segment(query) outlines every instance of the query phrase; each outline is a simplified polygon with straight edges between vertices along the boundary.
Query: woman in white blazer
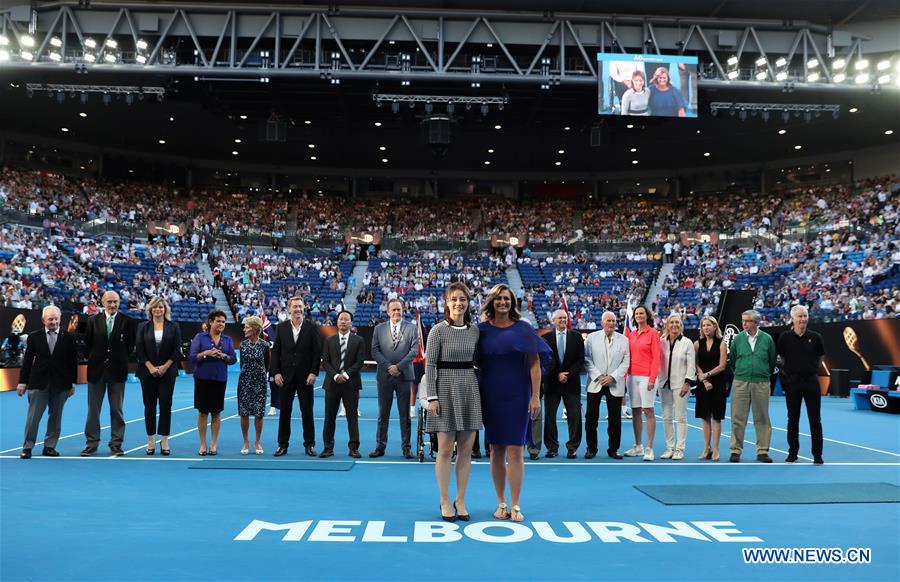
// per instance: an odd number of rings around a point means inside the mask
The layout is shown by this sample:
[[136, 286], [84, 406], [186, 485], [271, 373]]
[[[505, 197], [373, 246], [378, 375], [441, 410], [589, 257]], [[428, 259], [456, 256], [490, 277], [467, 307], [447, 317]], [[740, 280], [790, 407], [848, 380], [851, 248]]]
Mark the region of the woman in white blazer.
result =
[[672, 314], [667, 318], [660, 344], [660, 367], [656, 385], [661, 398], [666, 444], [666, 450], [659, 459], [683, 460], [687, 429], [687, 417], [686, 412], [691, 385], [696, 382], [695, 349], [691, 340], [683, 336], [683, 323], [680, 314]]

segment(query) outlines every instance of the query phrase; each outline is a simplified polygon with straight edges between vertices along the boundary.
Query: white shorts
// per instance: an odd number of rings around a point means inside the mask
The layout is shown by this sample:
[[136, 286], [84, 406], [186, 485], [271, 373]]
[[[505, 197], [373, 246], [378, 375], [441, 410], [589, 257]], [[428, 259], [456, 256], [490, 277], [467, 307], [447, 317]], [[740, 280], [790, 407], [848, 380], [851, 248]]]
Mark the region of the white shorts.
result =
[[628, 375], [626, 382], [627, 390], [632, 408], [654, 408], [657, 395], [657, 390], [654, 384], [653, 389], [648, 391], [649, 377]]

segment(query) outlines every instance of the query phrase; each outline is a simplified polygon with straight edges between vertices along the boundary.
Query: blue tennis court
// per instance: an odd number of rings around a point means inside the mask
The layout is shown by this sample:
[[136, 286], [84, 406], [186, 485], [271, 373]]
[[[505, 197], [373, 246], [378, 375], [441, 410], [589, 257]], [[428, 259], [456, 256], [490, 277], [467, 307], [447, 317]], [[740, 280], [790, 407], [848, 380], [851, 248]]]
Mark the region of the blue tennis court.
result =
[[[702, 449], [700, 425], [691, 418], [685, 462], [595, 459], [565, 459], [527, 461], [522, 525], [491, 519], [495, 501], [486, 459], [474, 463], [467, 500], [473, 521], [447, 524], [439, 519], [433, 464], [402, 459], [397, 418], [392, 419], [387, 456], [372, 461], [364, 455], [374, 447], [377, 406], [373, 374], [365, 373], [360, 421], [363, 457], [346, 470], [309, 470], [299, 442], [299, 417], [295, 418], [295, 440], [288, 456], [273, 460], [278, 417], [266, 417], [263, 439], [266, 456], [242, 456], [235, 397], [236, 375], [231, 375], [217, 458], [199, 458], [191, 378], [179, 378], [173, 408], [171, 457], [146, 456], [140, 388], [135, 382], [126, 386], [126, 457], [81, 458], [87, 389], [83, 385], [66, 406], [58, 459], [35, 457], [29, 461], [18, 460], [27, 401], [11, 392], [0, 394], [0, 518], [2, 522], [0, 579], [7, 580], [74, 580], [417, 579], [436, 576], [449, 579], [617, 579], [708, 578], [784, 580], [896, 580], [900, 574], [900, 506], [890, 492], [900, 486], [900, 425], [896, 416], [854, 410], [849, 400], [824, 398], [822, 412], [825, 434], [824, 467], [811, 465], [808, 436], [801, 436], [801, 462], [785, 465], [786, 417], [783, 398], [771, 399], [773, 465], [756, 464], [749, 443], [742, 464], [694, 460]], [[870, 564], [745, 564], [744, 548], [861, 548], [870, 551]], [[316, 465], [348, 462], [345, 424], [339, 418], [334, 459], [311, 461]], [[728, 486], [756, 486], [772, 493], [772, 503], [734, 501], [741, 491]], [[820, 503], [796, 503], [797, 485], [814, 487]], [[634, 487], [639, 486], [676, 497], [687, 504], [667, 505]], [[317, 449], [321, 450], [323, 392], [316, 390]], [[196, 471], [198, 464], [225, 462], [232, 468]], [[663, 450], [662, 427], [658, 425], [656, 451]], [[782, 487], [796, 496], [783, 502], [778, 495]], [[623, 445], [631, 445], [627, 420], [623, 429]], [[257, 470], [243, 470], [236, 463], [265, 465]], [[861, 495], [870, 501], [845, 502]], [[726, 459], [727, 436], [720, 445]], [[752, 424], [745, 438], [753, 442]]]

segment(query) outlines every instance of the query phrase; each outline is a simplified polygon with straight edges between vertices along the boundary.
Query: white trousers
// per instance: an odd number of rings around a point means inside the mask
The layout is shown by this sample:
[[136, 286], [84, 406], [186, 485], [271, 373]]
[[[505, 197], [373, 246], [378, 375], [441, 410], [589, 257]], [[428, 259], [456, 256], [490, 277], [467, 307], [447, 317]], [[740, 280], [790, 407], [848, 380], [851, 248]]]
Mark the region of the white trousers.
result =
[[663, 420], [667, 450], [679, 451], [683, 453], [685, 448], [687, 429], [687, 415], [686, 415], [689, 393], [683, 397], [679, 395], [681, 390], [659, 389], [661, 399]]

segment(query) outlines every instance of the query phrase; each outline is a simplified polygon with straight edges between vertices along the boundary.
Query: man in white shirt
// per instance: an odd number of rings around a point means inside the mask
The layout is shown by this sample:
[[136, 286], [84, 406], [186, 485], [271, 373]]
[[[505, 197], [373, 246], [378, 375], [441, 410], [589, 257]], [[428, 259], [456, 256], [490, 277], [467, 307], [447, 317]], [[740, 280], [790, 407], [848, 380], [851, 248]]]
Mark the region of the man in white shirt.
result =
[[585, 344], [585, 368], [588, 376], [587, 397], [587, 406], [585, 422], [587, 447], [585, 459], [593, 458], [598, 453], [597, 431], [599, 420], [599, 408], [601, 400], [605, 395], [608, 415], [608, 457], [618, 460], [624, 458], [618, 453], [621, 437], [621, 405], [625, 390], [625, 376], [630, 364], [629, 344], [625, 336], [615, 331], [617, 320], [615, 313], [606, 310], [601, 318], [601, 331], [590, 334]]

